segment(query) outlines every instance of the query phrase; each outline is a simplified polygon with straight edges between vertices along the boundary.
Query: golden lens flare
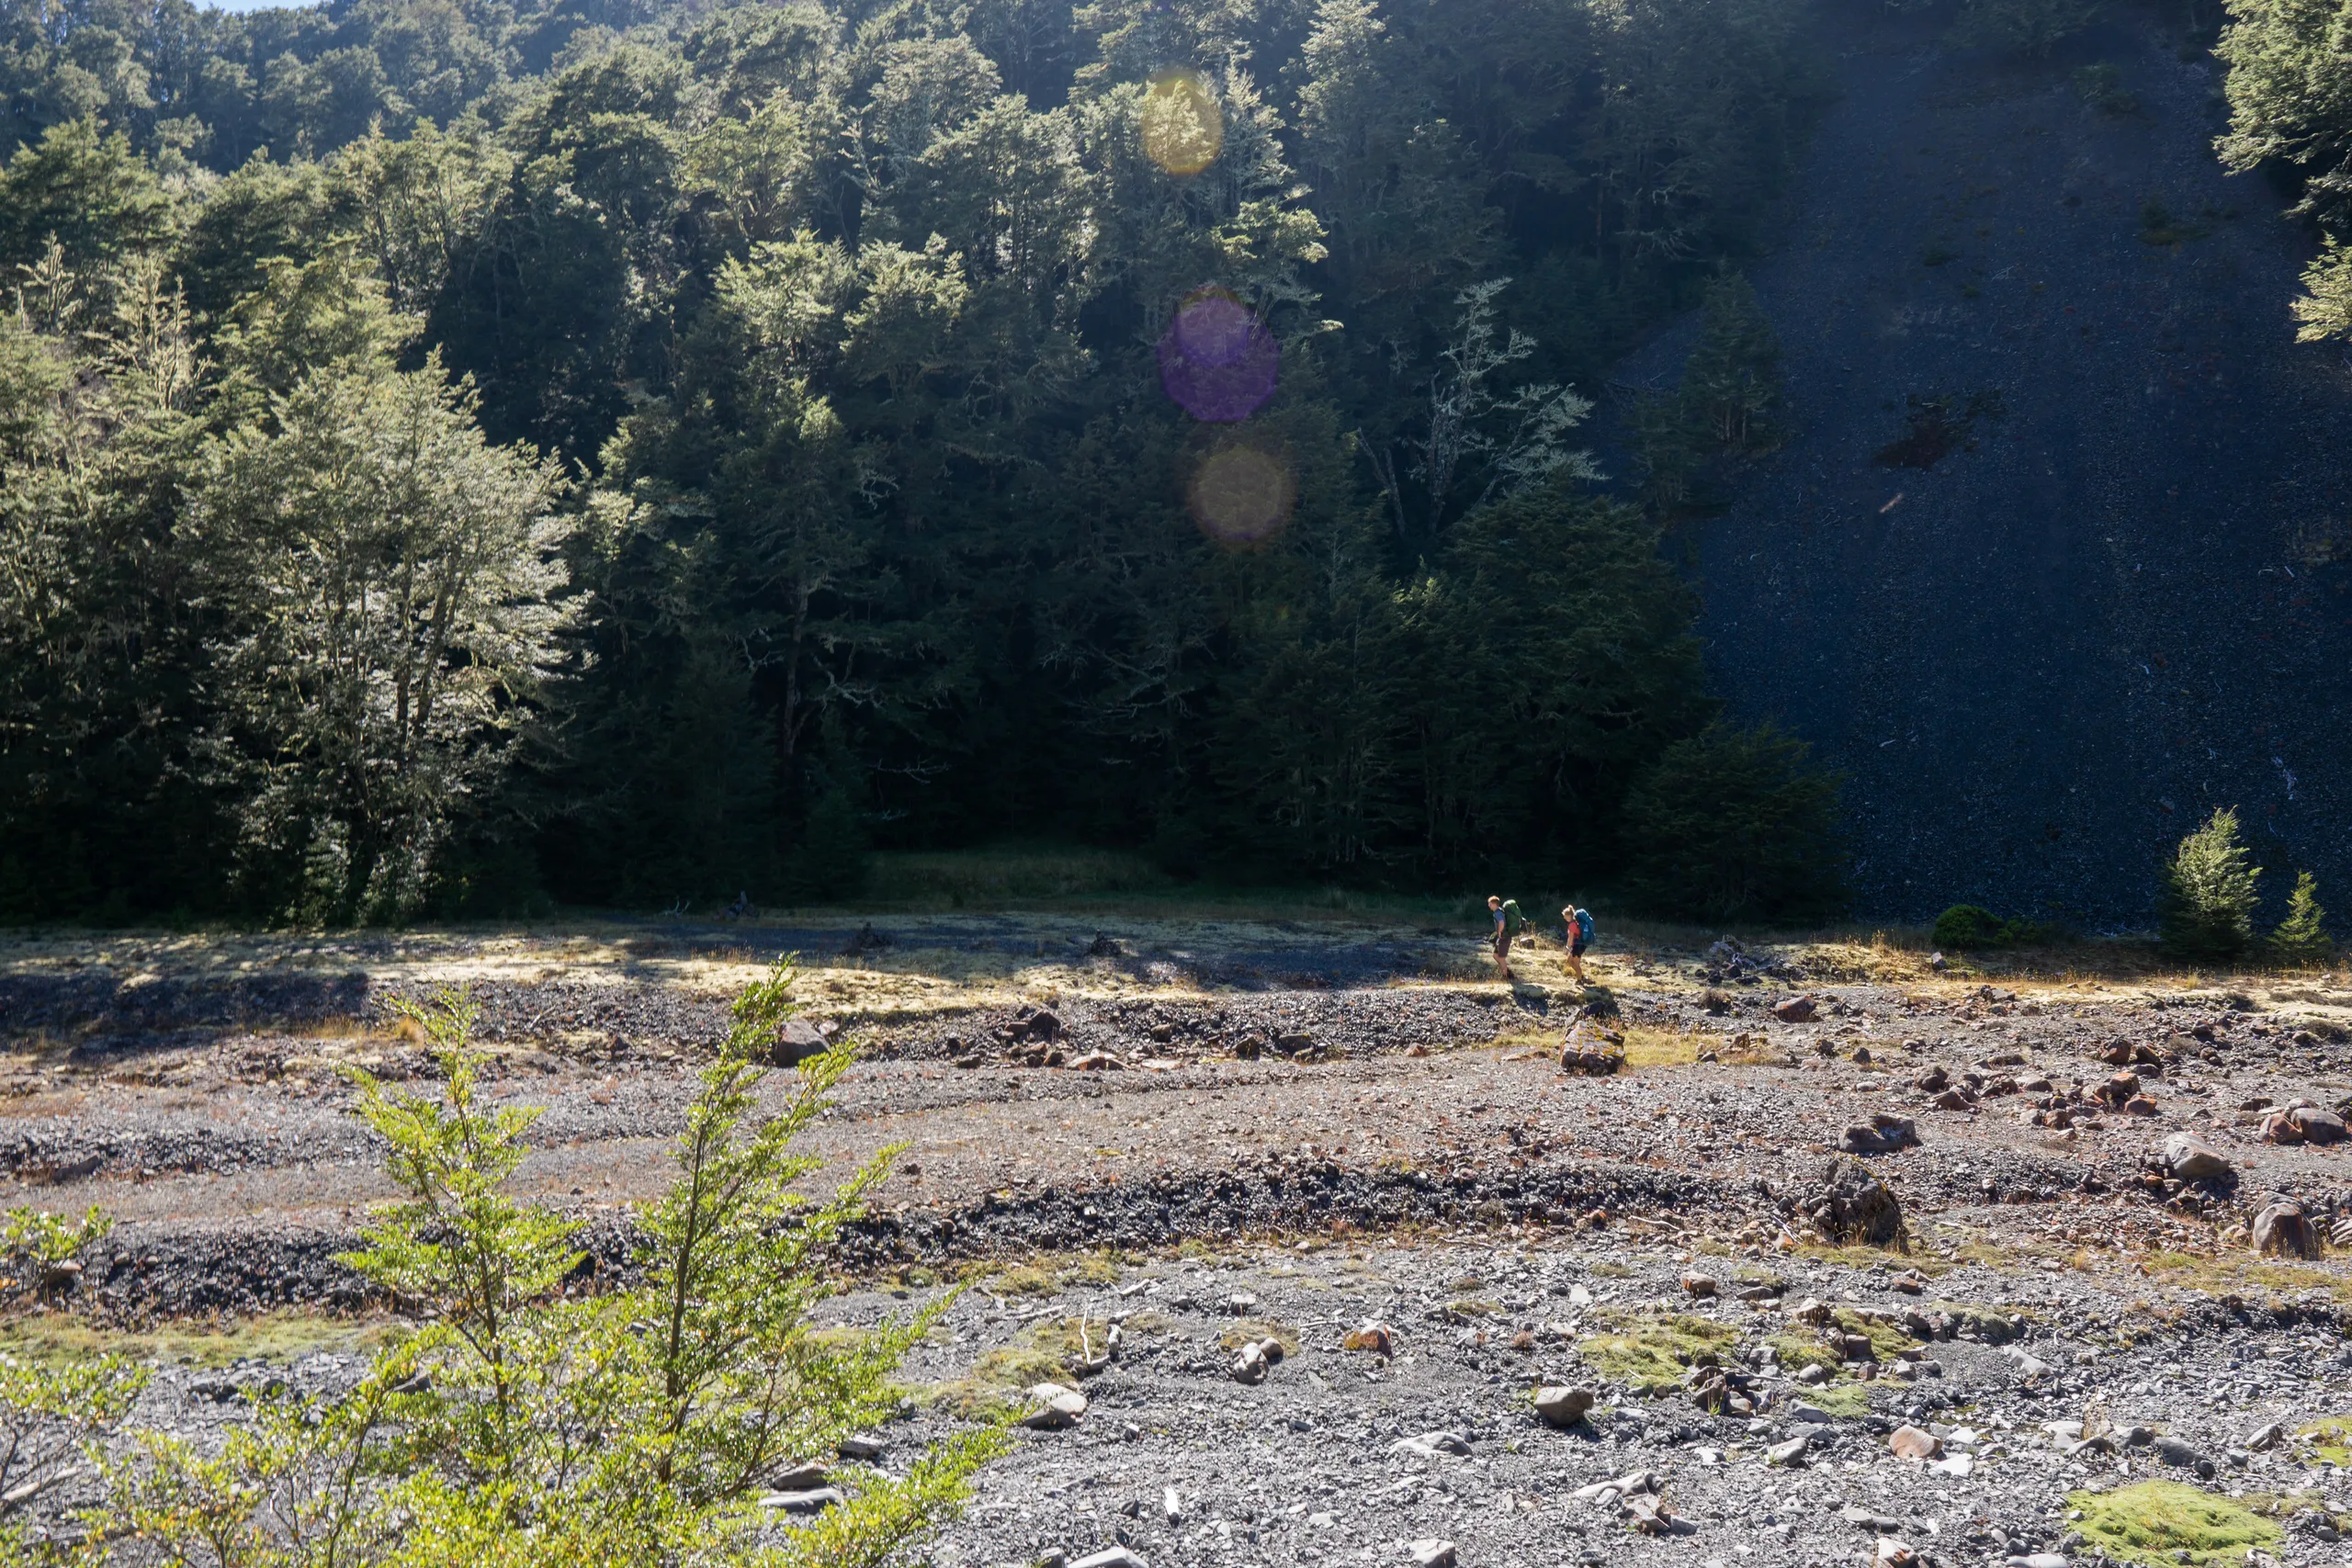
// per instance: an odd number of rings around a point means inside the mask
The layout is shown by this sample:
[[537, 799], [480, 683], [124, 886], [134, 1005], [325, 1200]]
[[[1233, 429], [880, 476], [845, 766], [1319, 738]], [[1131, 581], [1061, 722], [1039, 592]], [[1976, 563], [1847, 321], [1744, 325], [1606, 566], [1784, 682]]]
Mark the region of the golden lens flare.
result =
[[1156, 73], [1149, 79], [1140, 115], [1142, 146], [1148, 157], [1170, 175], [1183, 176], [1196, 175], [1215, 162], [1222, 150], [1224, 132], [1222, 111], [1213, 89], [1197, 72], [1171, 68]]
[[1188, 491], [1189, 511], [1204, 534], [1221, 543], [1236, 546], [1257, 545], [1277, 534], [1287, 521], [1295, 500], [1295, 485], [1287, 465], [1279, 457], [1253, 446], [1229, 446], [1210, 454], [1198, 468]]

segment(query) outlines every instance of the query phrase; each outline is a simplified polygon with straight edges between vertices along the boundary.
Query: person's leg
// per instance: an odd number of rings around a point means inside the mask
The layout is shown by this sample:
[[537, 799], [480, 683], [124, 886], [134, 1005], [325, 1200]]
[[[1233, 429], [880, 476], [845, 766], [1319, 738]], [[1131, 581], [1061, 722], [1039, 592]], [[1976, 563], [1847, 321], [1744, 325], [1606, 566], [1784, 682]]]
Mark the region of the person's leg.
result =
[[1512, 942], [1512, 936], [1507, 931], [1498, 935], [1497, 942], [1497, 958], [1501, 976], [1506, 980], [1512, 979], [1509, 960], [1510, 950]]

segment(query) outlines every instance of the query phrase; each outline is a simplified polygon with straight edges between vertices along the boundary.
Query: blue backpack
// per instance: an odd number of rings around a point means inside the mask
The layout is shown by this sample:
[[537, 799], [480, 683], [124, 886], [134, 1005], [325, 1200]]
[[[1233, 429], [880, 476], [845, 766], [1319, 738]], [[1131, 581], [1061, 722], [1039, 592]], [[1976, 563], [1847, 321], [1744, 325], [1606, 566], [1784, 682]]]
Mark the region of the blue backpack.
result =
[[1594, 925], [1589, 911], [1579, 908], [1576, 911], [1576, 923], [1579, 939], [1589, 945], [1594, 933]]

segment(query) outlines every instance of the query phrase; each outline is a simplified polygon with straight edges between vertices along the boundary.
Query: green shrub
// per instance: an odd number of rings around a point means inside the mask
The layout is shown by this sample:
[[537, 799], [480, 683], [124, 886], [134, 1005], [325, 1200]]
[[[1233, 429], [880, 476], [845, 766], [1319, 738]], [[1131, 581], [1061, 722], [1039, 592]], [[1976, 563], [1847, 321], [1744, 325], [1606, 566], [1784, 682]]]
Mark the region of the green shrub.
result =
[[2073, 82], [2078, 95], [2086, 104], [2105, 113], [2125, 115], [2135, 113], [2139, 106], [2136, 96], [2121, 85], [2120, 72], [2113, 63], [2099, 62], [2076, 69], [2073, 74]]
[[2054, 933], [2051, 925], [2018, 919], [2002, 919], [1983, 907], [1966, 904], [1951, 906], [1937, 918], [1932, 937], [1938, 947], [1965, 951], [2027, 945], [2050, 940]]
[[2326, 964], [2333, 957], [2335, 945], [2324, 927], [2325, 913], [2316, 899], [2315, 880], [2310, 872], [2301, 872], [2290, 895], [2288, 916], [2272, 932], [2268, 942], [2274, 961], [2288, 967], [2311, 967]]
[[2248, 865], [2249, 853], [2239, 839], [2239, 820], [2234, 808], [2216, 809], [2204, 826], [2184, 838], [2164, 869], [2160, 905], [2161, 940], [2165, 952], [2177, 957], [2194, 960], [2229, 960], [2243, 956], [2252, 945], [2260, 868]]
[[485, 1107], [476, 1097], [470, 1005], [457, 996], [409, 1012], [427, 1032], [445, 1077], [426, 1092], [392, 1089], [358, 1072], [362, 1115], [390, 1149], [387, 1170], [402, 1199], [381, 1212], [345, 1260], [418, 1320], [417, 1331], [379, 1353], [354, 1389], [333, 1397], [270, 1396], [218, 1447], [144, 1433], [133, 1456], [111, 1461], [112, 1522], [138, 1554], [121, 1561], [404, 1568], [460, 1562], [577, 1568], [757, 1562], [767, 1568], [873, 1568], [896, 1560], [960, 1508], [971, 1473], [1006, 1444], [1002, 1424], [976, 1427], [929, 1450], [896, 1479], [867, 1469], [835, 1472], [847, 1497], [776, 1543], [751, 1500], [754, 1487], [784, 1466], [833, 1454], [839, 1439], [899, 1408], [894, 1369], [952, 1300], [853, 1336], [815, 1328], [810, 1311], [828, 1289], [820, 1259], [896, 1158], [885, 1149], [822, 1200], [792, 1190], [820, 1162], [791, 1150], [853, 1059], [847, 1043], [801, 1066], [797, 1091], [778, 1115], [752, 1125], [774, 1031], [795, 1011], [782, 965], [737, 1000], [732, 1026], [685, 1119], [672, 1190], [640, 1214], [637, 1282], [604, 1294], [574, 1292], [576, 1223], [508, 1193], [536, 1110]]
[[1833, 915], [1846, 904], [1845, 852], [1838, 823], [1838, 776], [1812, 766], [1808, 746], [1767, 726], [1738, 731], [1718, 724], [1668, 749], [1628, 795], [1625, 829], [1633, 865], [1628, 889], [1636, 902], [1662, 915], [1712, 921], [1810, 919]]

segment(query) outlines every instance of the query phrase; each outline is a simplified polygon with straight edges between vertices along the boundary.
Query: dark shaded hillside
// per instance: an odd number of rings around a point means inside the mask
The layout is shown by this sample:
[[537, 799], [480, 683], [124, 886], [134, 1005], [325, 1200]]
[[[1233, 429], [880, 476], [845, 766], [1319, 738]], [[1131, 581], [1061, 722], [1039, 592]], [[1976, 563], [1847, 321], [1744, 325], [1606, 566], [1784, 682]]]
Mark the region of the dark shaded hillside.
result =
[[[1852, 22], [1838, 69], [1843, 97], [1827, 111], [1792, 198], [1783, 242], [1752, 276], [1784, 345], [1794, 437], [1731, 485], [1728, 512], [1692, 527], [1712, 675], [1738, 716], [1778, 718], [1848, 773], [1862, 908], [1892, 916], [1926, 914], [1959, 897], [2112, 924], [2147, 916], [2157, 857], [2214, 804], [2242, 807], [2277, 915], [2289, 867], [2309, 868], [2352, 909], [2352, 375], [2335, 347], [2296, 344], [2288, 306], [2306, 249], [2259, 178], [2225, 176], [2210, 148], [2222, 118], [2217, 64], [2154, 21], [2134, 15], [2035, 63], [1951, 51], [1928, 27]], [[2120, 114], [2086, 103], [2073, 72], [2106, 61], [2138, 108]], [[1622, 376], [1669, 381], [1690, 341], [1687, 327], [1645, 351]]]

